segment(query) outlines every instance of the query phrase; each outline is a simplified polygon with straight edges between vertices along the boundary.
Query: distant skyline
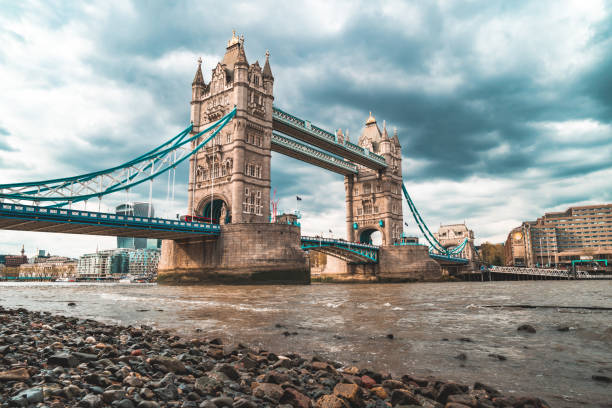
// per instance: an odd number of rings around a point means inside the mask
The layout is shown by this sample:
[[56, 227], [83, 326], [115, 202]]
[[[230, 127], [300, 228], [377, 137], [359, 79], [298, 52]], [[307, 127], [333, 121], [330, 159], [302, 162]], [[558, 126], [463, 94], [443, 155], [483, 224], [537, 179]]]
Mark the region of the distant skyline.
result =
[[[369, 112], [390, 129], [397, 128], [402, 147], [404, 182], [424, 219], [434, 231], [441, 224], [464, 223], [475, 232], [477, 242], [503, 242], [512, 228], [552, 211], [562, 211], [573, 205], [612, 203], [612, 5], [603, 1], [564, 1], [512, 2], [483, 0], [466, 3], [434, 2], [310, 2], [306, 4], [267, 1], [251, 2], [26, 1], [1, 3], [0, 7], [0, 183], [36, 180], [80, 174], [113, 166], [156, 146], [188, 126], [192, 80], [201, 55], [205, 80], [210, 81], [210, 71], [221, 58], [233, 29], [244, 35], [247, 59], [263, 63], [267, 49], [275, 82], [275, 105], [331, 131], [348, 128], [353, 142], [359, 137]], [[272, 189], [276, 189], [281, 209], [293, 210], [299, 194], [303, 233], [345, 236], [344, 178], [304, 163], [272, 153]], [[54, 254], [72, 256], [116, 246], [116, 238], [0, 231], [0, 253], [18, 253], [23, 243], [29, 256], [42, 248]], [[171, 217], [185, 212], [187, 201], [187, 170], [178, 171], [174, 203], [167, 202], [167, 178], [155, 183], [154, 204], [157, 215]], [[102, 200], [101, 210], [111, 211], [124, 200], [148, 202], [148, 189], [144, 188]], [[405, 233], [418, 234], [408, 209], [404, 206]], [[89, 202], [88, 208], [97, 210], [98, 203]]]

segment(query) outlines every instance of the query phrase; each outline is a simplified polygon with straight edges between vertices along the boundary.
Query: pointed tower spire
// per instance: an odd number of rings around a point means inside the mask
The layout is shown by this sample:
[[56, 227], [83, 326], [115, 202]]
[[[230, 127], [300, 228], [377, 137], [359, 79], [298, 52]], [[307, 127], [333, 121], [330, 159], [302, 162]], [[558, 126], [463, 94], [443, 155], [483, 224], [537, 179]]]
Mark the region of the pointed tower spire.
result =
[[394, 128], [393, 142], [398, 146], [400, 146], [400, 144], [398, 136], [397, 128]]
[[386, 127], [386, 120], [384, 120], [383, 123], [383, 127], [382, 136], [383, 140], [388, 139], [389, 139], [388, 133]]
[[366, 121], [366, 125], [375, 124], [376, 122], [376, 120], [374, 116], [373, 117], [371, 110], [369, 113], [369, 116]]
[[199, 85], [204, 86], [205, 84], [203, 77], [201, 66], [202, 64], [202, 59], [203, 58], [199, 57], [197, 63], [198, 61], [198, 66], [192, 85], [193, 86]]
[[268, 49], [266, 52], [266, 57], [265, 64], [263, 70], [263, 75], [262, 73], [263, 78], [273, 79], [275, 77], [273, 77], [269, 62], [269, 58], [270, 54]]
[[244, 37], [241, 38], [239, 45], [238, 56], [235, 65], [244, 65], [248, 66], [248, 63], [244, 49]]

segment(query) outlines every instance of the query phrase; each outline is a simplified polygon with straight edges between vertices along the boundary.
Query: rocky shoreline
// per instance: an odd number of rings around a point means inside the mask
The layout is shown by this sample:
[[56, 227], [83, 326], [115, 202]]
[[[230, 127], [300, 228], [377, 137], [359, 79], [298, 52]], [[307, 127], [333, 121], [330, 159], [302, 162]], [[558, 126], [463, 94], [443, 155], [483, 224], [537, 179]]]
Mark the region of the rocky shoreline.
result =
[[433, 408], [550, 407], [540, 398], [504, 396], [490, 386], [477, 382], [471, 386], [430, 378], [419, 378], [409, 375], [396, 378], [364, 368], [348, 367], [316, 357], [307, 360], [296, 354], [281, 355], [241, 344], [225, 346], [220, 339], [182, 338], [169, 331], [143, 326], [139, 327], [110, 325], [88, 319], [80, 319], [18, 309], [5, 309], [0, 306], [0, 407], [96, 407], [145, 408], [158, 407], [247, 408], [252, 407], [347, 408], [428, 407]]

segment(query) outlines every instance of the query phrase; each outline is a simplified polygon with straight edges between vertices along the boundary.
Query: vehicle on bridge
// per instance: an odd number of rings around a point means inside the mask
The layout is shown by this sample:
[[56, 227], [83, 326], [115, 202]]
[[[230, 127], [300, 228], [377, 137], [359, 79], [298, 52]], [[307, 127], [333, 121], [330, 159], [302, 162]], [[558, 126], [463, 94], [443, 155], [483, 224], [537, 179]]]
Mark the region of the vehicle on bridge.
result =
[[218, 218], [214, 218], [199, 216], [185, 215], [183, 215], [179, 217], [180, 221], [191, 222], [196, 222], [214, 224], [219, 224], [219, 220]]

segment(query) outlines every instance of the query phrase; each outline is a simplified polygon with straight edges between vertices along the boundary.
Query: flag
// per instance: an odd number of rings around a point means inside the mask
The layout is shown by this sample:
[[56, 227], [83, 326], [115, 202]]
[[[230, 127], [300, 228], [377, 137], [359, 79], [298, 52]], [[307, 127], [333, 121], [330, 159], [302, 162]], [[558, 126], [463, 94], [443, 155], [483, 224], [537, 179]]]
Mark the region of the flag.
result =
[[302, 199], [302, 198], [296, 195], [296, 199], [297, 201], [301, 201]]

